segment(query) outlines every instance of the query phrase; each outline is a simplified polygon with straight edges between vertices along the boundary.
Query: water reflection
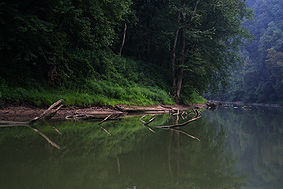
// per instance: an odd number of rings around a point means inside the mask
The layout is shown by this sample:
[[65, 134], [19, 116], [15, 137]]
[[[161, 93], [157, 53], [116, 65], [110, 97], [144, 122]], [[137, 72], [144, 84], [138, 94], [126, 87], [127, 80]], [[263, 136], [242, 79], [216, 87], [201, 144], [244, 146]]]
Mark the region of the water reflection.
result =
[[237, 169], [248, 177], [247, 183], [249, 184], [247, 188], [268, 189], [283, 188], [283, 181], [282, 183], [283, 173], [282, 171], [283, 165], [283, 110], [278, 108], [253, 108], [252, 110], [244, 111], [237, 109], [229, 109], [229, 111], [221, 109], [214, 113], [207, 112], [207, 119], [211, 122], [219, 123], [225, 126], [225, 131], [229, 139], [226, 151], [231, 151], [238, 160]]
[[[143, 126], [140, 120], [141, 116], [125, 118], [120, 121], [111, 121], [103, 123], [103, 127], [112, 133], [110, 137], [96, 122], [59, 122], [53, 123], [62, 135], [58, 134], [54, 129], [47, 125], [35, 125], [43, 132], [61, 146], [60, 151], [51, 146], [35, 133], [23, 128], [9, 128], [0, 130], [0, 188], [69, 188], [124, 188], [148, 189], [171, 188], [207, 188], [211, 189], [222, 188], [258, 188], [259, 184], [263, 184], [264, 188], [279, 188], [283, 185], [278, 178], [282, 177], [282, 124], [282, 117], [277, 113], [270, 114], [253, 111], [246, 112], [231, 110], [220, 110], [213, 112], [205, 112], [203, 118], [189, 124], [183, 131], [201, 140], [195, 140], [181, 132], [170, 129], [164, 130], [158, 130], [154, 133]], [[157, 116], [149, 126], [175, 124], [183, 118], [166, 114]], [[266, 116], [272, 116], [269, 121], [265, 120]], [[12, 181], [17, 178], [17, 182]]]

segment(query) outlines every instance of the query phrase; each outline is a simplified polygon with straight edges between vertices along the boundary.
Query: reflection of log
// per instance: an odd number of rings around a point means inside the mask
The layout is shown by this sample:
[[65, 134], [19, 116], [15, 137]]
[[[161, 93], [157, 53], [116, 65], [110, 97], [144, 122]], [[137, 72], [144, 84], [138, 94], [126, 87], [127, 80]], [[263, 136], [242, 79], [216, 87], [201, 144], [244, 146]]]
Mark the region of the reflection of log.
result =
[[51, 126], [58, 134], [62, 135], [61, 131], [54, 126], [51, 125]]
[[151, 128], [151, 127], [147, 125], [142, 125], [145, 126], [147, 128], [149, 128], [147, 129], [154, 133], [156, 132]]
[[7, 121], [0, 121], [0, 127], [5, 127], [11, 125], [16, 126], [20, 126], [29, 125], [29, 122], [21, 122]]
[[118, 156], [116, 157], [117, 163], [118, 174], [119, 176], [121, 172], [120, 165], [120, 161]]
[[[106, 118], [104, 117], [109, 115], [109, 113], [107, 114], [103, 113], [103, 114], [98, 113], [100, 114], [81, 114], [67, 115], [65, 118], [65, 119], [70, 120], [101, 120], [105, 119]], [[116, 120], [125, 115], [124, 113], [111, 113], [112, 116], [109, 118], [107, 119], [110, 120]]]
[[147, 123], [142, 119], [147, 115], [143, 115], [139, 120], [144, 123]]
[[103, 127], [100, 125], [99, 125], [107, 134], [111, 136], [111, 133]]
[[11, 127], [27, 127], [31, 129], [35, 132], [37, 133], [43, 138], [50, 144], [54, 147], [60, 150], [60, 146], [55, 143], [50, 139], [43, 133], [37, 129], [29, 125], [0, 125], [0, 128]]
[[170, 132], [170, 137], [168, 145], [168, 167], [171, 178], [173, 178], [173, 175], [171, 163], [171, 146], [173, 134], [173, 131]]
[[142, 122], [143, 122], [144, 125], [148, 125], [149, 124], [155, 120], [155, 116], [154, 116], [148, 121], [147, 122], [142, 119], [147, 115], [143, 115], [139, 120]]
[[139, 120], [144, 123], [142, 125], [148, 128], [151, 132], [155, 133], [155, 131], [149, 126], [147, 125], [150, 123], [154, 121], [155, 120], [155, 116], [154, 116], [148, 121], [147, 122], [142, 119], [147, 115], [143, 115]]
[[[27, 127], [31, 129], [35, 132], [37, 133], [43, 138], [50, 144], [54, 147], [58, 149], [60, 149], [60, 146], [55, 143], [50, 139], [43, 133], [37, 129], [31, 126], [32, 125], [37, 121], [43, 119], [43, 118], [48, 119], [52, 118], [63, 105], [59, 105], [62, 103], [62, 100], [59, 100], [50, 106], [50, 107], [37, 117], [34, 118], [30, 121], [26, 122], [22, 122], [4, 121], [0, 121], [0, 128], [11, 127], [15, 127], [22, 126]], [[55, 131], [61, 135], [62, 134], [56, 127], [52, 126], [53, 129], [55, 129]], [[58, 106], [55, 110], [52, 108], [56, 108], [54, 107]]]
[[0, 125], [0, 128], [4, 128], [13, 127], [19, 127], [28, 126], [26, 125], [14, 125], [10, 124], [8, 125]]
[[200, 139], [196, 137], [191, 135], [185, 131], [180, 129], [172, 128], [170, 128], [170, 130], [178, 132], [183, 134], [187, 136], [196, 140], [200, 141]]
[[160, 126], [156, 126], [156, 128], [172, 128], [185, 126], [189, 123], [196, 120], [201, 118], [201, 116], [197, 117], [196, 117], [185, 122], [180, 124], [170, 125]]
[[109, 119], [112, 115], [113, 114], [111, 114], [107, 116], [100, 122], [98, 124], [107, 134], [111, 136], [111, 133], [103, 127], [101, 125], [102, 123]]
[[47, 137], [47, 136], [37, 129], [31, 126], [26, 126], [31, 129], [35, 132], [37, 133], [42, 137], [50, 144], [54, 147], [60, 150], [60, 146], [55, 143]]

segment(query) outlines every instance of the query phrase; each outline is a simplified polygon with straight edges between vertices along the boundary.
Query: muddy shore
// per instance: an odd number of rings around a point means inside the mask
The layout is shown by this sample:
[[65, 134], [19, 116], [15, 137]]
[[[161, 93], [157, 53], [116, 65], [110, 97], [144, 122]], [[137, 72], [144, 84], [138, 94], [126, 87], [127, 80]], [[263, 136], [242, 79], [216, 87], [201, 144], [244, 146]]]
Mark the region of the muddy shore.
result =
[[[93, 115], [98, 116], [105, 117], [105, 115], [114, 114], [142, 114], [149, 113], [147, 114], [157, 113], [155, 114], [167, 113], [171, 111], [182, 110], [186, 110], [196, 108], [207, 108], [207, 104], [193, 104], [189, 105], [164, 105], [142, 106], [138, 106], [118, 105], [114, 107], [100, 107], [96, 106], [90, 107], [73, 107], [65, 106], [60, 109], [52, 119], [59, 120], [64, 120], [68, 116], [84, 114]], [[0, 120], [11, 121], [28, 121], [39, 115], [47, 109], [45, 108], [41, 108], [26, 106], [9, 105], [4, 107], [0, 108]]]

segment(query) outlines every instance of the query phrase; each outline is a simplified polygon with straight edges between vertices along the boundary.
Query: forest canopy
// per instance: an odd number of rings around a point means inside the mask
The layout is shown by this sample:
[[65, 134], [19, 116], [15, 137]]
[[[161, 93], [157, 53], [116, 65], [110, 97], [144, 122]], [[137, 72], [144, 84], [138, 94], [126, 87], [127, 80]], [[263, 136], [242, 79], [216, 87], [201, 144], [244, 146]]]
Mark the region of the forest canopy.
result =
[[[251, 10], [247, 9], [245, 0], [107, 0], [82, 0], [78, 1], [52, 0], [41, 1], [27, 0], [18, 1], [11, 0], [0, 3], [0, 17], [1, 37], [0, 53], [1, 59], [0, 82], [0, 98], [4, 100], [19, 101], [33, 99], [33, 103], [39, 104], [44, 103], [48, 104], [51, 99], [41, 101], [42, 96], [33, 96], [47, 90], [50, 95], [68, 92], [82, 94], [85, 104], [97, 103], [106, 104], [111, 99], [117, 99], [112, 102], [139, 104], [143, 103], [173, 103], [171, 99], [180, 102], [185, 102], [192, 97], [200, 95], [209, 90], [216, 89], [225, 84], [229, 75], [229, 70], [240, 61], [239, 47], [249, 35], [242, 24], [243, 20], [250, 18]], [[278, 49], [274, 48], [274, 52], [270, 49], [271, 63]], [[79, 103], [74, 100], [69, 103]]]

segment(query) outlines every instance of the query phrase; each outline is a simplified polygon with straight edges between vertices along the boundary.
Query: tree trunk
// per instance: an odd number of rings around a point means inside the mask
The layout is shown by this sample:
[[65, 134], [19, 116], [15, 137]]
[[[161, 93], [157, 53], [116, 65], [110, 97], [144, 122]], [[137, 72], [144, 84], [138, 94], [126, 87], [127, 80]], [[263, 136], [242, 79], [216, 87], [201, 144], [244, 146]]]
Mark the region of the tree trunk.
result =
[[177, 85], [176, 94], [177, 98], [180, 98], [181, 89], [182, 87], [183, 75], [184, 69], [182, 68], [180, 68], [178, 75], [178, 81]]
[[[181, 29], [178, 28], [175, 35], [175, 38], [172, 51], [172, 62], [171, 60], [172, 64], [171, 62], [172, 72], [172, 83], [173, 81], [172, 85], [174, 92], [176, 88], [176, 73], [175, 69], [176, 53], [176, 47], [179, 34], [179, 30]], [[178, 15], [178, 25], [180, 21], [180, 12]]]
[[[181, 90], [182, 86], [183, 76], [185, 61], [186, 43], [186, 37], [185, 33], [187, 28], [189, 28], [193, 20], [193, 18], [197, 10], [198, 5], [200, 1], [201, 0], [197, 0], [192, 14], [190, 18], [189, 23], [183, 28], [182, 29], [182, 34], [181, 41], [182, 39], [181, 56], [181, 60], [180, 67], [178, 71], [178, 79], [177, 83], [176, 94], [177, 98], [180, 98]], [[186, 13], [184, 12], [182, 12], [183, 19], [183, 23], [187, 22], [186, 21]], [[185, 5], [184, 6], [185, 8]]]
[[175, 37], [174, 43], [172, 51], [172, 65], [171, 63], [172, 69], [172, 82], [173, 80], [172, 86], [175, 91], [176, 85], [176, 78], [175, 67], [176, 51], [176, 46], [179, 32], [179, 28], [176, 32]]
[[127, 28], [127, 24], [125, 23], [124, 27], [124, 31], [123, 38], [120, 50], [120, 56], [122, 56], [122, 51], [124, 46], [126, 35]]
[[147, 39], [147, 43], [146, 54], [147, 60], [150, 61], [151, 55], [150, 57], [151, 53], [151, 40], [150, 35]]
[[[186, 40], [186, 36], [185, 34], [186, 30], [184, 27], [182, 30], [182, 35], [181, 39], [182, 44], [181, 53], [181, 60], [180, 67], [178, 71], [178, 77], [176, 93], [177, 98], [181, 97], [180, 96], [180, 94], [182, 86], [183, 76], [185, 61], [185, 56]], [[187, 21], [186, 20], [186, 13], [182, 13], [183, 15], [183, 22]]]

